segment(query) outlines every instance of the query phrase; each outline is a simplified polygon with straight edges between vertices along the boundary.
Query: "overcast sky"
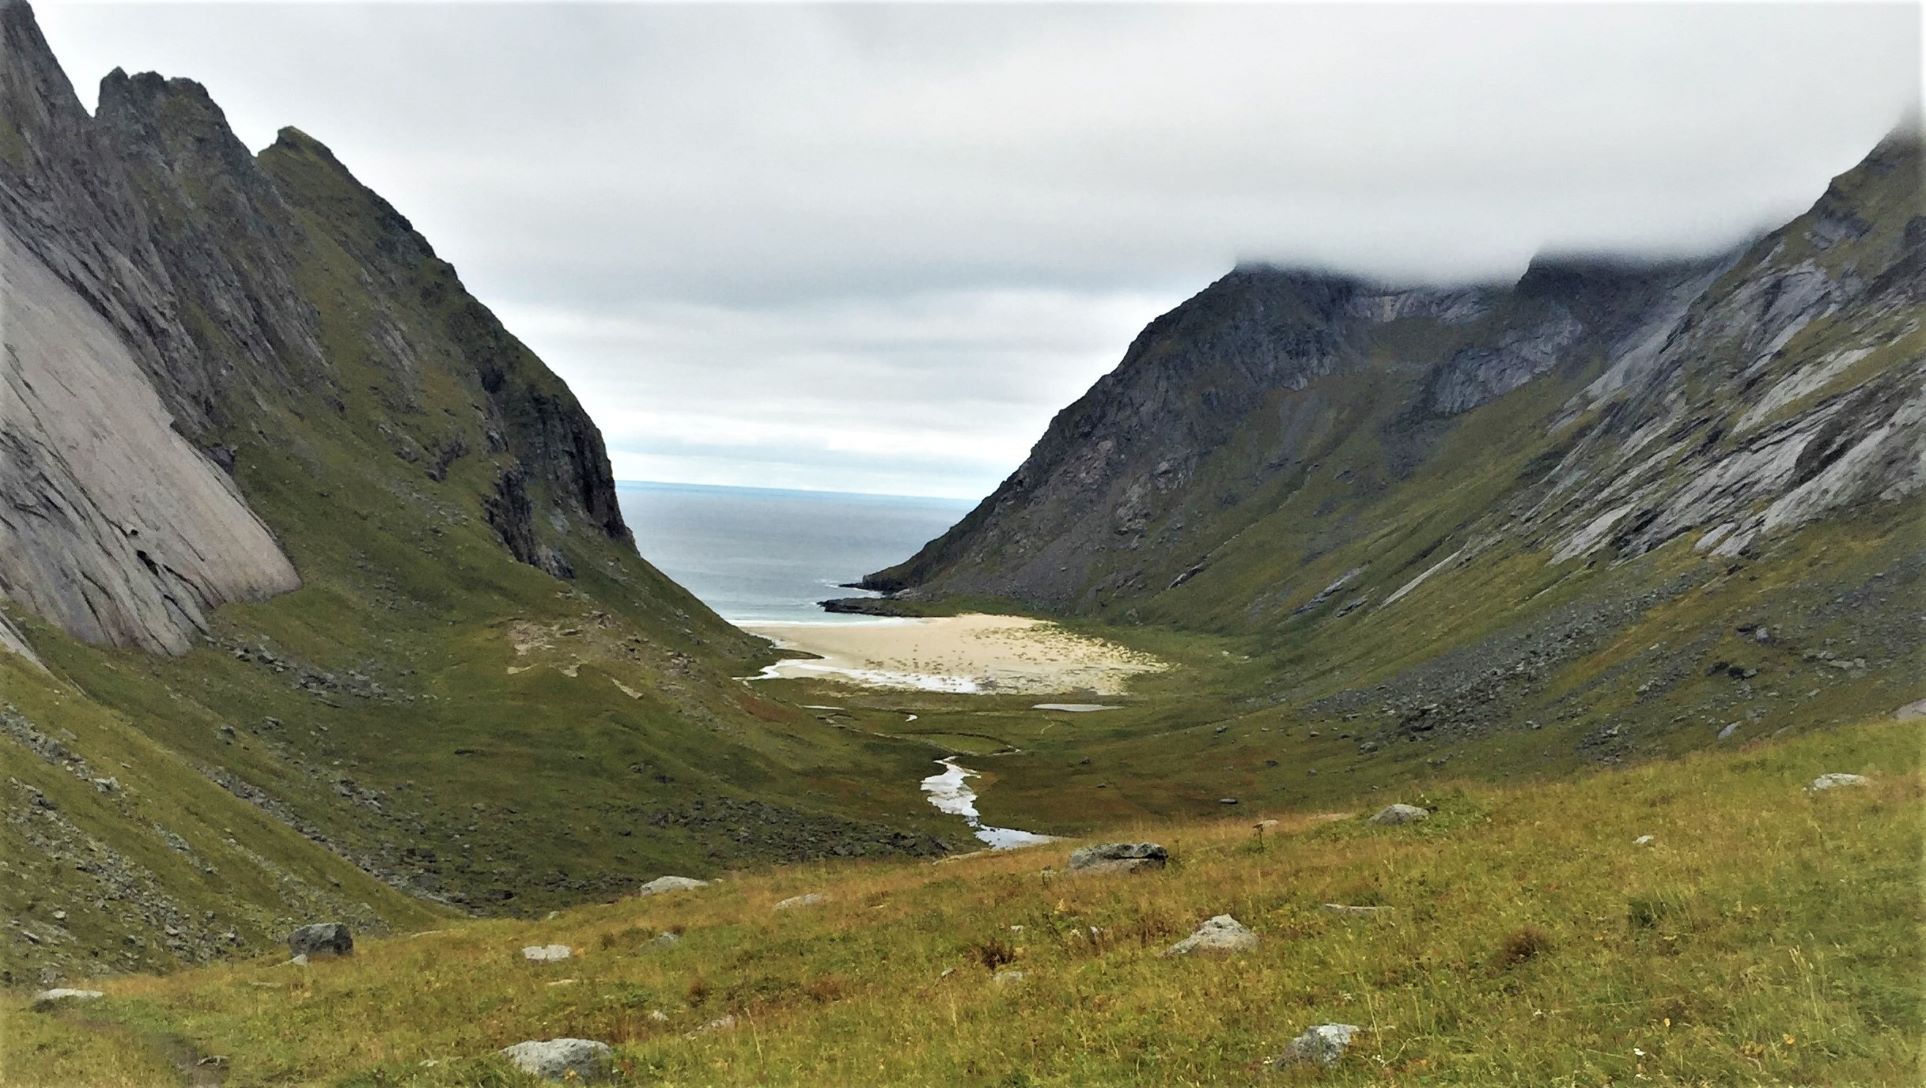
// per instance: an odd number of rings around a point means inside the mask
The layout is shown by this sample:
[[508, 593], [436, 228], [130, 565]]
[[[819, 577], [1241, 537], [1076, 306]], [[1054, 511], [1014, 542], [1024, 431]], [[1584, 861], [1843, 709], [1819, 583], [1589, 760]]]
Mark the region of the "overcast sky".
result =
[[1326, 266], [1394, 280], [1507, 280], [1540, 248], [1669, 253], [1712, 250], [1798, 213], [1891, 127], [1919, 93], [1920, 20], [1915, 6], [960, 6], [59, 5], [41, 2], [39, 20], [85, 102], [112, 66], [189, 76], [206, 84], [244, 141], [258, 149], [285, 123], [307, 130], [413, 221], [481, 299], [570, 382], [604, 430], [618, 478], [980, 497], [1015, 467], [1053, 414], [1114, 365], [1140, 327], [1244, 258]]

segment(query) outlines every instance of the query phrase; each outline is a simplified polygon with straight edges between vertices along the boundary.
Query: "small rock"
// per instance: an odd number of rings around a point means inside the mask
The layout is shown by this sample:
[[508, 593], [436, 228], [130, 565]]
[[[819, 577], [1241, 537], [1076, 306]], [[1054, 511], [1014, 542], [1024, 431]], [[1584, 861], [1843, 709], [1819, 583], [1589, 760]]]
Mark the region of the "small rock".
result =
[[1256, 947], [1258, 936], [1229, 915], [1218, 915], [1208, 920], [1190, 936], [1176, 943], [1166, 950], [1165, 955], [1184, 955], [1199, 952], [1241, 952]]
[[1816, 778], [1807, 786], [1808, 792], [1820, 792], [1837, 788], [1866, 786], [1870, 784], [1870, 779], [1862, 775], [1847, 773], [1827, 773]]
[[1262, 837], [1266, 832], [1274, 830], [1279, 826], [1279, 822], [1275, 819], [1265, 819], [1257, 822], [1252, 825], [1255, 833], [1258, 837]]
[[286, 961], [284, 965], [297, 966], [306, 966], [310, 963], [307, 954], [295, 954], [290, 960]]
[[67, 919], [68, 915], [65, 910], [54, 910], [51, 916], [56, 922], [63, 922]]
[[660, 1010], [651, 1010], [648, 1014], [648, 1019], [653, 1022], [660, 1023], [665, 1023], [669, 1021], [669, 1016]]
[[808, 893], [785, 899], [776, 903], [773, 909], [780, 911], [801, 907], [818, 905], [826, 901], [826, 897], [820, 893]]
[[584, 1082], [596, 1080], [608, 1074], [612, 1067], [612, 1051], [608, 1045], [600, 1042], [571, 1038], [539, 1041], [526, 1041], [503, 1049], [500, 1053], [519, 1069], [534, 1076], [554, 1080], [572, 1079]]
[[1069, 868], [1076, 872], [1125, 872], [1163, 868], [1168, 860], [1168, 852], [1162, 845], [1153, 843], [1105, 843], [1079, 848], [1070, 855]]
[[673, 932], [664, 931], [658, 934], [651, 942], [656, 945], [667, 947], [676, 945], [682, 939], [680, 935]]
[[1022, 982], [1026, 977], [1025, 972], [1018, 970], [1005, 970], [993, 974], [992, 982], [999, 987], [1006, 986]]
[[1733, 722], [1726, 725], [1720, 729], [1716, 736], [1717, 741], [1723, 741], [1727, 740], [1739, 730], [1741, 723], [1737, 722]]
[[534, 962], [553, 962], [569, 959], [572, 954], [572, 948], [565, 944], [551, 944], [543, 946], [526, 946], [521, 949], [521, 953], [525, 959]]
[[1272, 1061], [1274, 1066], [1281, 1067], [1310, 1063], [1328, 1066], [1336, 1064], [1350, 1044], [1354, 1035], [1361, 1030], [1356, 1026], [1344, 1024], [1323, 1024], [1310, 1028], [1288, 1044], [1284, 1052]]
[[1424, 808], [1401, 803], [1394, 803], [1384, 808], [1371, 818], [1371, 823], [1383, 825], [1399, 825], [1427, 820], [1431, 814]]
[[1239, 799], [1232, 797], [1220, 797], [1217, 801], [1218, 805], [1231, 806], [1239, 804]]
[[286, 940], [292, 955], [309, 957], [351, 955], [353, 950], [353, 940], [350, 932], [344, 924], [333, 922], [305, 925], [292, 932]]
[[1651, 845], [1655, 840], [1655, 836], [1648, 834], [1637, 837], [1634, 841], [1634, 846], [1644, 846]]
[[1321, 905], [1325, 911], [1348, 916], [1373, 916], [1388, 908], [1377, 906], [1351, 905], [1335, 903], [1325, 903]]
[[643, 884], [636, 892], [636, 896], [650, 896], [670, 892], [704, 887], [708, 885], [708, 881], [681, 876], [665, 875]]
[[35, 993], [32, 998], [33, 1007], [38, 1010], [44, 1010], [62, 1003], [74, 1003], [98, 1000], [104, 996], [103, 992], [95, 990], [64, 988], [53, 988]]

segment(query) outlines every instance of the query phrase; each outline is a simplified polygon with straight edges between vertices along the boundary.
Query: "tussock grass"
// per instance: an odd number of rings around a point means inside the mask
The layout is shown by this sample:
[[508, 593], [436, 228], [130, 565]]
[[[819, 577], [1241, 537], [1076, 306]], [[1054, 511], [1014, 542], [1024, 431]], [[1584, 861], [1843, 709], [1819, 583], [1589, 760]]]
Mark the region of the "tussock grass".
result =
[[[352, 959], [294, 968], [266, 959], [156, 977], [107, 979], [95, 1005], [43, 1015], [7, 1005], [6, 1084], [169, 1084], [168, 1053], [227, 1054], [229, 1085], [524, 1084], [491, 1054], [521, 1039], [576, 1035], [613, 1043], [627, 1084], [1225, 1084], [1270, 1077], [1281, 1083], [1504, 1084], [1915, 1084], [1921, 1033], [1920, 734], [1917, 725], [1880, 722], [1521, 789], [1469, 784], [1430, 792], [1433, 820], [1393, 829], [1324, 814], [1288, 814], [1259, 841], [1250, 818], [1116, 827], [1115, 836], [1165, 842], [1174, 860], [1162, 873], [1073, 877], [1061, 871], [1071, 843], [941, 863], [856, 861], [743, 872], [699, 891], [582, 907], [547, 921], [481, 920], [414, 937], [366, 941]], [[1336, 1020], [1367, 1029], [1337, 1068], [1265, 1075], [1261, 1064], [1307, 1026]], [[1162, 948], [1216, 913], [1230, 913], [1261, 935], [1258, 950], [1241, 956], [1161, 959]], [[1834, 769], [1872, 775], [1872, 786], [1808, 796], [1801, 785]], [[577, 957], [544, 966], [521, 960], [523, 944], [570, 943]], [[1386, 907], [1369, 918], [1324, 910], [1331, 902]], [[777, 912], [775, 902], [811, 891], [825, 903]], [[653, 936], [679, 926], [683, 940], [659, 946]], [[1023, 971], [1018, 982], [992, 982], [997, 969]]]

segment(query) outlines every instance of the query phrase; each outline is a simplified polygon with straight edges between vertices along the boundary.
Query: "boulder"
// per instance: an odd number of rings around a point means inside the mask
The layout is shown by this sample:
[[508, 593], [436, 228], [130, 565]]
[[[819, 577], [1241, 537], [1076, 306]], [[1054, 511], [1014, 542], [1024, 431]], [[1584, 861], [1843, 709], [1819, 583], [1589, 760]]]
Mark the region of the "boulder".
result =
[[1861, 775], [1849, 773], [1827, 773], [1815, 778], [1806, 788], [1811, 792], [1821, 792], [1837, 788], [1865, 786], [1870, 784], [1870, 779]]
[[1283, 1052], [1271, 1063], [1278, 1068], [1313, 1063], [1325, 1066], [1335, 1065], [1360, 1030], [1356, 1025], [1340, 1024], [1325, 1024], [1312, 1027], [1291, 1041]]
[[610, 1074], [613, 1065], [611, 1048], [604, 1043], [576, 1038], [560, 1038], [540, 1041], [525, 1041], [503, 1049], [500, 1053], [519, 1069], [537, 1077], [560, 1081], [592, 1082]]
[[826, 897], [820, 893], [809, 893], [791, 897], [778, 902], [774, 905], [774, 909], [779, 911], [820, 904], [826, 901]]
[[1191, 935], [1171, 946], [1164, 954], [1168, 956], [1208, 952], [1243, 952], [1255, 947], [1258, 942], [1258, 936], [1229, 915], [1218, 915], [1208, 920]]
[[321, 923], [305, 925], [293, 931], [286, 940], [292, 955], [308, 957], [350, 955], [353, 950], [353, 939], [347, 927], [340, 923]]
[[1125, 872], [1163, 868], [1168, 860], [1168, 852], [1161, 844], [1146, 843], [1104, 843], [1079, 848], [1070, 855], [1069, 867], [1072, 872]]
[[32, 1004], [35, 1009], [44, 1010], [63, 1003], [77, 1003], [98, 1000], [104, 996], [103, 992], [95, 990], [64, 988], [54, 988], [35, 993], [32, 998]]
[[521, 949], [521, 953], [525, 959], [534, 962], [553, 962], [569, 959], [573, 953], [570, 946], [563, 944], [551, 944], [543, 946], [526, 946]]
[[1415, 806], [1399, 803], [1394, 803], [1384, 808], [1371, 818], [1371, 823], [1383, 825], [1400, 825], [1424, 821], [1431, 815], [1428, 810]]
[[710, 882], [682, 876], [665, 875], [643, 884], [636, 892], [636, 896], [649, 896], [671, 892], [705, 887]]

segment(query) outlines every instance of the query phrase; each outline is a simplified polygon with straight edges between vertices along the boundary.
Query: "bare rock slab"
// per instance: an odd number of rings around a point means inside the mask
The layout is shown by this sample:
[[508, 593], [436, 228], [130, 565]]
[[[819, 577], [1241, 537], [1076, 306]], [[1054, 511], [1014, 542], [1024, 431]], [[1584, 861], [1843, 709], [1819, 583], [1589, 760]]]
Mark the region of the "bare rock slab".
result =
[[1247, 951], [1255, 947], [1259, 941], [1257, 935], [1228, 914], [1211, 917], [1191, 935], [1171, 946], [1164, 954], [1170, 956], [1204, 953], [1231, 953]]
[[1870, 779], [1865, 776], [1849, 773], [1827, 773], [1817, 777], [1807, 787], [1809, 792], [1822, 792], [1834, 789], [1866, 786], [1870, 784]]
[[1323, 1024], [1312, 1027], [1291, 1041], [1284, 1050], [1271, 1064], [1280, 1068], [1309, 1064], [1328, 1066], [1335, 1065], [1348, 1048], [1353, 1038], [1361, 1029], [1355, 1025], [1341, 1024]]
[[534, 1076], [557, 1081], [570, 1080], [581, 1082], [592, 1082], [608, 1075], [613, 1067], [611, 1047], [598, 1041], [570, 1038], [560, 1038], [551, 1040], [525, 1041], [503, 1049], [500, 1053], [519, 1069]]
[[683, 876], [665, 875], [643, 884], [635, 893], [639, 896], [651, 896], [670, 892], [700, 888], [709, 885], [708, 881]]
[[1069, 861], [1069, 869], [1073, 872], [1091, 873], [1106, 872], [1131, 872], [1164, 868], [1168, 861], [1168, 851], [1160, 844], [1144, 842], [1140, 843], [1103, 843], [1080, 848], [1072, 852]]
[[97, 1000], [104, 996], [103, 992], [95, 990], [64, 988], [54, 988], [35, 993], [32, 998], [32, 1005], [37, 1010], [45, 1010], [64, 1003], [80, 1003]]
[[295, 930], [286, 938], [292, 956], [313, 958], [324, 956], [343, 956], [353, 954], [353, 938], [347, 926], [337, 922], [305, 925]]
[[809, 893], [782, 900], [776, 903], [773, 909], [780, 911], [818, 905], [826, 901], [826, 897], [820, 893]]
[[572, 948], [565, 944], [552, 944], [541, 946], [524, 946], [521, 951], [524, 958], [532, 962], [555, 962], [569, 959], [572, 954]]

